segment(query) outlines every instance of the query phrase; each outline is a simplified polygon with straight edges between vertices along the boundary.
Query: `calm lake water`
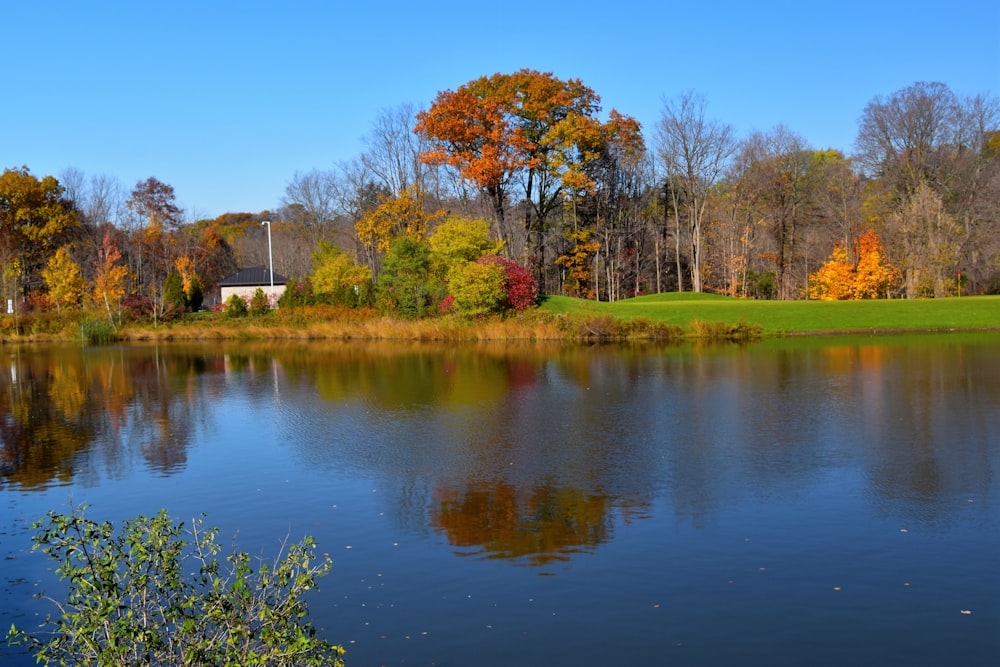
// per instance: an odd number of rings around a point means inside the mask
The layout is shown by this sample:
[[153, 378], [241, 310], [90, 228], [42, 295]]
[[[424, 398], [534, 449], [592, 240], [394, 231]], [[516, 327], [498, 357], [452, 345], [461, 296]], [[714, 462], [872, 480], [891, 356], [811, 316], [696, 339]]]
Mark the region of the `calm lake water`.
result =
[[[30, 548], [30, 523], [48, 510], [89, 503], [91, 518], [115, 520], [164, 509], [187, 521], [201, 513], [248, 551], [273, 550], [283, 538], [314, 535], [335, 566], [310, 601], [311, 617], [326, 638], [346, 645], [348, 667], [389, 665], [991, 665], [1000, 661], [1000, 334], [766, 341], [745, 347], [607, 347], [370, 345], [351, 343], [130, 347], [0, 348], [0, 628], [32, 625], [55, 609], [32, 594], [53, 588], [52, 566]], [[31, 665], [34, 661], [0, 645], [0, 665]]]

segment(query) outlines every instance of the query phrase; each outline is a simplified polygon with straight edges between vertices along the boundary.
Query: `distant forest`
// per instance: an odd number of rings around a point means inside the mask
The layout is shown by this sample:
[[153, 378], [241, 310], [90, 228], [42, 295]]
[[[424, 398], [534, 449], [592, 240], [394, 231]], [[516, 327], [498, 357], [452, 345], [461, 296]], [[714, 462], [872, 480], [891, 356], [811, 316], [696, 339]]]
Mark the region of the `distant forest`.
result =
[[[619, 110], [602, 111], [598, 94], [579, 80], [561, 80], [548, 73], [523, 70], [483, 77], [439, 94], [424, 110], [409, 105], [383, 110], [373, 122], [364, 153], [329, 169], [291, 174], [282, 202], [273, 211], [227, 213], [211, 220], [189, 220], [175, 202], [173, 187], [153, 177], [127, 188], [113, 178], [69, 168], [57, 176], [33, 174], [28, 166], [5, 169], [0, 180], [0, 294], [23, 311], [94, 306], [111, 311], [136, 298], [162, 310], [171, 277], [180, 276], [186, 289], [195, 281], [211, 303], [217, 282], [241, 268], [268, 265], [268, 231], [272, 234], [274, 271], [295, 280], [308, 280], [331, 256], [346, 256], [374, 286], [398, 237], [421, 245], [445, 219], [485, 225], [501, 258], [530, 270], [540, 292], [611, 301], [666, 291], [704, 291], [756, 299], [920, 297], [1000, 293], [1000, 103], [987, 95], [960, 97], [941, 82], [922, 82], [871, 100], [859, 116], [854, 155], [812, 145], [783, 125], [741, 137], [726, 122], [712, 117], [704, 96], [692, 91], [665, 101], [657, 124], [647, 128]], [[875, 274], [867, 291], [837, 287]]]

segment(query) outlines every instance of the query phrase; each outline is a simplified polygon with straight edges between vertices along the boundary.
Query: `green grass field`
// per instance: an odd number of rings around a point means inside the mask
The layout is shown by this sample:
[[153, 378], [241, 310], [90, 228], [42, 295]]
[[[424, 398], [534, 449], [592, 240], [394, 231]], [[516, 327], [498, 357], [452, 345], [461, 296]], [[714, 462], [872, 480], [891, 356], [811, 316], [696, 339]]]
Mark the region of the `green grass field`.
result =
[[677, 325], [688, 330], [692, 321], [735, 323], [741, 321], [762, 326], [764, 336], [820, 333], [968, 330], [1000, 329], [1000, 296], [992, 296], [907, 300], [823, 301], [771, 301], [738, 299], [711, 294], [672, 293], [645, 296], [609, 303], [555, 296], [546, 297], [541, 307], [554, 313], [608, 315], [617, 318], [642, 318]]

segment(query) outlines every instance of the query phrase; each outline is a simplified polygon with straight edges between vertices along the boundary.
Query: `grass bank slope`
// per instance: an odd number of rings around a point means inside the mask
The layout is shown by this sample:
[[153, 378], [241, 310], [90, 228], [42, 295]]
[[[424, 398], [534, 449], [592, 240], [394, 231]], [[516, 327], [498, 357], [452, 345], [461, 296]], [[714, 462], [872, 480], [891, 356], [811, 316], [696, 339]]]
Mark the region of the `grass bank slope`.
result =
[[546, 297], [541, 307], [555, 314], [608, 315], [617, 318], [644, 318], [689, 329], [693, 321], [735, 323], [741, 321], [761, 326], [765, 336], [795, 335], [799, 334], [971, 330], [1000, 329], [1000, 296], [986, 296], [937, 299], [840, 301], [770, 301], [737, 299], [713, 294], [671, 293], [644, 296], [611, 303], [597, 302], [558, 296]]

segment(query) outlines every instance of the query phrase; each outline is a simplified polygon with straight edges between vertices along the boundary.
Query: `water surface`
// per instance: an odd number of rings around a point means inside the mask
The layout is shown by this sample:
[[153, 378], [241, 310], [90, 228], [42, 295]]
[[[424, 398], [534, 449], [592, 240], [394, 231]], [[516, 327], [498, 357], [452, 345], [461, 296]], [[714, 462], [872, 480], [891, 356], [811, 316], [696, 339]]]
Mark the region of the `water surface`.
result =
[[[30, 550], [30, 523], [47, 510], [87, 503], [92, 517], [116, 520], [165, 507], [178, 519], [200, 515], [251, 551], [274, 550], [282, 538], [314, 535], [335, 566], [310, 602], [312, 618], [328, 639], [345, 644], [349, 665], [811, 664], [995, 665], [1000, 657], [1000, 490], [1000, 337], [994, 334], [769, 341], [744, 347], [627, 347], [362, 345], [354, 344], [0, 348], [0, 555], [3, 561], [0, 626], [29, 625], [53, 609], [30, 596], [52, 586], [51, 566]], [[34, 664], [2, 647], [2, 664]]]

